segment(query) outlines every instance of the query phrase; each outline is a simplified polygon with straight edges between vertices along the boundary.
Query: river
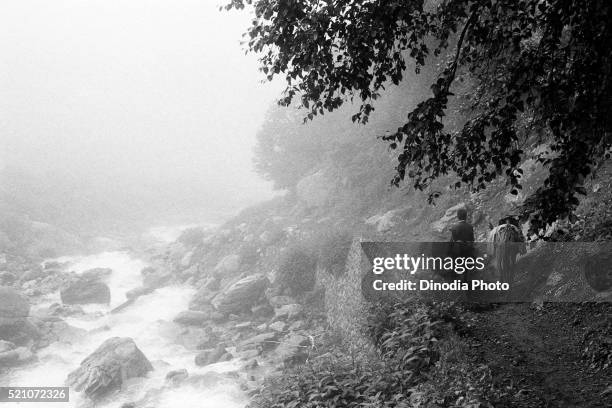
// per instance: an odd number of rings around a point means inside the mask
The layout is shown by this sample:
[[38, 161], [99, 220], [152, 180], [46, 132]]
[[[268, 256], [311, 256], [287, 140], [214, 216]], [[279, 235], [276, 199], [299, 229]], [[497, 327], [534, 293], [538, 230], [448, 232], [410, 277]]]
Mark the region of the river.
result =
[[[147, 395], [148, 406], [158, 408], [194, 407], [201, 408], [225, 408], [242, 407], [248, 402], [235, 380], [218, 374], [238, 370], [238, 362], [232, 361], [201, 367], [195, 366], [194, 359], [197, 351], [188, 349], [177, 343], [176, 339], [182, 328], [171, 321], [180, 312], [187, 309], [189, 300], [195, 289], [184, 285], [176, 285], [159, 288], [150, 294], [139, 297], [133, 304], [119, 312], [111, 314], [111, 310], [126, 300], [125, 292], [142, 285], [140, 270], [147, 265], [144, 261], [135, 258], [128, 252], [117, 251], [99, 253], [95, 255], [57, 258], [57, 261], [67, 263], [67, 269], [79, 273], [97, 267], [111, 268], [113, 272], [106, 281], [111, 291], [111, 305], [88, 305], [84, 307], [87, 314], [64, 319], [69, 325], [83, 329], [83, 334], [67, 341], [56, 342], [37, 351], [37, 362], [16, 368], [8, 374], [7, 384], [14, 386], [62, 386], [69, 372], [77, 368], [82, 360], [110, 337], [131, 337], [155, 368], [146, 378], [131, 379], [124, 388], [107, 401], [101, 401], [96, 407], [118, 407], [127, 402], [139, 401]], [[70, 403], [37, 403], [37, 407], [76, 407], [93, 406], [80, 394], [71, 389]], [[188, 369], [190, 379], [176, 386], [166, 385], [165, 376], [170, 370]], [[59, 292], [46, 297], [42, 303], [32, 306], [31, 315], [54, 302], [60, 302]], [[28, 403], [16, 404], [2, 403], [2, 407], [28, 405]]]

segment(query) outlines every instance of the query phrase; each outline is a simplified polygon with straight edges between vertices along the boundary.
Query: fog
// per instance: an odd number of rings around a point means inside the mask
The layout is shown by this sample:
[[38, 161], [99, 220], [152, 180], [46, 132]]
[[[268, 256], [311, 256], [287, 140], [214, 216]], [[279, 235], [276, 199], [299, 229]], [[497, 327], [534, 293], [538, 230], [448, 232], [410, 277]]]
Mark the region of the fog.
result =
[[222, 214], [229, 214], [246, 205], [272, 196], [270, 186], [253, 173], [252, 150], [256, 133], [266, 110], [279, 94], [279, 84], [262, 84], [263, 75], [258, 72], [256, 56], [246, 55], [240, 41], [251, 20], [247, 13], [220, 12], [218, 0], [134, 0], [124, 1], [92, 0], [14, 0], [0, 2], [0, 167], [17, 168], [45, 182], [48, 189], [69, 179], [72, 186], [80, 186], [108, 199], [122, 201], [124, 206], [145, 200], [159, 213], [160, 223], [166, 218], [185, 222], [214, 221]]

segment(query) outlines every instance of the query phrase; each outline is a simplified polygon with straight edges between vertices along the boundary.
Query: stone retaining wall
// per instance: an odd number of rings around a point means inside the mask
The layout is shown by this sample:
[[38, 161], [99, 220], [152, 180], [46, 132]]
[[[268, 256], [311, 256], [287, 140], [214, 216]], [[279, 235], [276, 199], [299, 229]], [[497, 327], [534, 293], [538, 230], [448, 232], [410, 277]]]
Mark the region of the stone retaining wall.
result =
[[369, 310], [367, 301], [362, 292], [363, 272], [368, 266], [368, 261], [362, 251], [359, 238], [355, 238], [352, 243], [346, 261], [345, 267], [341, 274], [332, 275], [327, 271], [320, 268], [317, 271], [317, 282], [325, 291], [325, 306], [329, 325], [341, 335], [343, 340], [352, 352], [360, 353], [372, 351], [372, 345], [365, 332]]

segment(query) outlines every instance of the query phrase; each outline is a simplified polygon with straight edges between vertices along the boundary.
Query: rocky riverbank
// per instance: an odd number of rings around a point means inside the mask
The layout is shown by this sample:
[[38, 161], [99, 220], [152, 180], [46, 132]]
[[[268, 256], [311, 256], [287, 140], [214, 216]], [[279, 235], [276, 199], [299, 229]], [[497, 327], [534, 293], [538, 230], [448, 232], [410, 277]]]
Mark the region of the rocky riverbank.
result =
[[[236, 385], [245, 396], [257, 394], [265, 379], [280, 374], [284, 367], [305, 362], [325, 327], [321, 291], [313, 287], [305, 293], [296, 293], [275, 283], [274, 273], [265, 273], [262, 269], [265, 251], [282, 252], [269, 233], [260, 233], [262, 247], [254, 248], [243, 228], [211, 231], [207, 234], [187, 231], [180, 240], [168, 246], [157, 246], [138, 254], [147, 260], [133, 265], [129, 271], [102, 263], [64, 258], [45, 262], [9, 259], [3, 266], [0, 306], [0, 376], [13, 385], [32, 385], [41, 375], [47, 385], [69, 385], [76, 398], [72, 406], [104, 405], [121, 401], [125, 407], [157, 406], [168, 394], [180, 389], [206, 390], [221, 384]], [[107, 260], [118, 256], [128, 259], [129, 253], [101, 253], [100, 258]], [[156, 336], [141, 336], [138, 327], [147, 329], [155, 325]], [[233, 394], [235, 402], [244, 405], [246, 400]], [[151, 316], [142, 316], [143, 304]], [[180, 359], [168, 354], [178, 352]]]
[[[250, 208], [216, 229], [186, 229], [176, 241], [165, 245], [135, 246], [139, 250], [101, 253], [92, 259], [63, 258], [50, 262], [7, 254], [0, 258], [0, 374], [9, 380], [33, 378], [53, 378], [57, 385], [70, 384], [82, 405], [120, 403], [127, 407], [171, 407], [170, 396], [179, 392], [196, 397], [233, 394], [230, 405], [245, 406], [249, 396], [259, 395], [265, 380], [284, 375], [286, 369], [320, 357], [326, 351], [321, 340], [335, 329], [351, 328], [351, 333], [360, 331], [364, 313], [360, 275], [353, 237], [357, 235], [371, 239], [436, 240], [445, 235], [459, 205], [468, 207], [481, 237], [490, 214], [479, 197], [436, 209], [402, 205], [388, 206], [375, 216], [359, 217], [349, 214], [330, 216], [327, 208], [314, 209], [288, 197]], [[517, 266], [517, 282], [534, 290], [544, 302], [564, 288], [584, 288], [582, 297], [609, 296], [609, 292], [595, 295], [586, 283], [575, 280], [580, 271], [556, 267], [566, 258], [558, 256], [535, 276], [529, 260], [541, 258], [536, 247]], [[328, 280], [318, 279], [323, 269]]]
[[[323, 290], [313, 285], [306, 292], [298, 293], [283, 285], [278, 275], [278, 266], [265, 273], [262, 269], [274, 259], [277, 263], [287, 249], [285, 240], [287, 231], [261, 231], [256, 239], [245, 223], [232, 228], [221, 229], [204, 233], [198, 230], [186, 231], [179, 240], [160, 252], [149, 253], [151, 266], [143, 270], [143, 286], [128, 293], [130, 304], [141, 295], [150, 293], [165, 285], [186, 284], [196, 289], [188, 304], [188, 308], [177, 314], [173, 321], [182, 327], [176, 341], [188, 349], [197, 351], [194, 364], [203, 367], [230, 360], [238, 363], [238, 370], [232, 374], [246, 393], [252, 395], [257, 394], [265, 379], [281, 374], [283, 368], [305, 362], [325, 330], [325, 313], [323, 305]], [[190, 374], [186, 369], [167, 373], [168, 378], [175, 384], [188, 380]], [[308, 273], [314, 275], [314, 264]], [[277, 241], [270, 237], [277, 234]]]

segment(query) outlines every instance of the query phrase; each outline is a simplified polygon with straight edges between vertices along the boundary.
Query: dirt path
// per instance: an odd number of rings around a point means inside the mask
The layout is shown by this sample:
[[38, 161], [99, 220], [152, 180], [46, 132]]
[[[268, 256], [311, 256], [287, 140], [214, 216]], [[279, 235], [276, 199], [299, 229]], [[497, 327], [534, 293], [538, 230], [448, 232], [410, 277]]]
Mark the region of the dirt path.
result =
[[[474, 360], [490, 366], [496, 387], [505, 391], [500, 406], [515, 407], [612, 407], [612, 368], [600, 369], [589, 367], [583, 356], [584, 345], [582, 341], [589, 328], [610, 318], [610, 305], [597, 306], [562, 304], [547, 304], [540, 308], [527, 304], [506, 304], [488, 311], [471, 314], [472, 329], [467, 337]], [[611, 344], [612, 335], [609, 324], [600, 325], [597, 334], [603, 336], [604, 342]]]

